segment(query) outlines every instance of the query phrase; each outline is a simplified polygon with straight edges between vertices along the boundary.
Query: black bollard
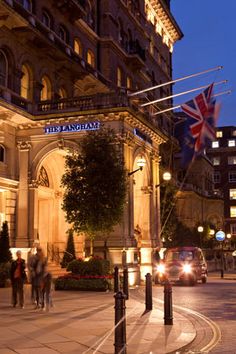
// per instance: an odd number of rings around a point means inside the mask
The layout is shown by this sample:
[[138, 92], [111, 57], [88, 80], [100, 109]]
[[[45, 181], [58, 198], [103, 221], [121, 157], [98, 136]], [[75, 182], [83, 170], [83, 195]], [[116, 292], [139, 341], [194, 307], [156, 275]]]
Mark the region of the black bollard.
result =
[[119, 291], [114, 295], [115, 299], [115, 341], [114, 345], [115, 349], [115, 354], [126, 354], [126, 317], [125, 310], [126, 308], [125, 303], [126, 295]]
[[224, 269], [221, 269], [220, 274], [221, 272], [221, 278], [224, 278]]
[[123, 291], [126, 296], [126, 300], [128, 300], [129, 296], [128, 278], [128, 270], [126, 267], [123, 271]]
[[173, 318], [172, 301], [172, 287], [169, 281], [170, 280], [166, 280], [164, 286], [164, 324], [167, 325], [173, 325]]
[[148, 311], [152, 310], [153, 306], [152, 301], [152, 277], [150, 273], [147, 273], [145, 277], [146, 279], [146, 311]]
[[114, 291], [116, 294], [119, 290], [119, 270], [117, 266], [114, 268]]

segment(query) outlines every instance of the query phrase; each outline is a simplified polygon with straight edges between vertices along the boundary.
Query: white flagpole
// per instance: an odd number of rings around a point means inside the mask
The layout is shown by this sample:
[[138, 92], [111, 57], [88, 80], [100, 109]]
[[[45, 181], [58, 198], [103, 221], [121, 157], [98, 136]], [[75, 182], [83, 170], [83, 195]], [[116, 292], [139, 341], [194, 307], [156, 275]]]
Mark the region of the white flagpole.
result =
[[[153, 101], [150, 101], [146, 103], [140, 105], [140, 107], [143, 107], [154, 104], [155, 103], [161, 102], [168, 99], [176, 97], [193, 92], [206, 88], [210, 85], [209, 84], [207, 85], [201, 86], [197, 88], [196, 88], [186, 91], [176, 94], [161, 98], [158, 99]], [[217, 82], [213, 84], [215, 86], [220, 84], [228, 82], [226, 81], [228, 80], [224, 80]]]
[[[180, 108], [182, 104], [181, 105], [177, 105], [173, 107], [168, 108], [164, 110], [159, 111], [151, 115], [153, 116], [157, 115], [173, 110]], [[226, 91], [225, 91], [212, 95], [212, 97], [217, 97], [225, 94], [229, 94], [233, 91], [232, 90], [228, 90]]]
[[130, 97], [138, 95], [143, 93], [146, 92], [162, 87], [170, 84], [178, 82], [194, 77], [198, 76], [214, 71], [220, 70], [224, 67], [222, 66], [218, 66], [204, 71], [193, 74], [186, 76], [167, 82], [154, 86], [138, 91], [135, 92], [128, 95]]

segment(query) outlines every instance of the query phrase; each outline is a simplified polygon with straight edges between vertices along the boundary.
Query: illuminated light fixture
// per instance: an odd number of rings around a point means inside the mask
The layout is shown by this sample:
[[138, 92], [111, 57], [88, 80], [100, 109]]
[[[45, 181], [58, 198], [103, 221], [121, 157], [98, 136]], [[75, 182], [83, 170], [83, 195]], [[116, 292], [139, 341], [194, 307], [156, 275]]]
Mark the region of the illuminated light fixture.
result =
[[227, 239], [230, 239], [231, 238], [231, 234], [229, 232], [226, 236]]
[[203, 232], [204, 228], [203, 230], [203, 226], [198, 226], [197, 230], [199, 231], [197, 232], [201, 232], [199, 233]]
[[146, 160], [142, 157], [137, 160], [137, 165], [139, 168], [133, 171], [128, 173], [128, 176], [132, 175], [138, 171], [142, 171], [144, 166], [146, 165]]
[[[171, 180], [172, 176], [170, 172], [169, 171], [165, 171], [162, 176], [163, 181], [165, 182], [169, 182]], [[160, 186], [162, 184], [160, 183], [154, 187], [156, 187], [156, 188]]]
[[211, 229], [210, 228], [209, 234], [213, 236], [215, 234], [215, 230]]

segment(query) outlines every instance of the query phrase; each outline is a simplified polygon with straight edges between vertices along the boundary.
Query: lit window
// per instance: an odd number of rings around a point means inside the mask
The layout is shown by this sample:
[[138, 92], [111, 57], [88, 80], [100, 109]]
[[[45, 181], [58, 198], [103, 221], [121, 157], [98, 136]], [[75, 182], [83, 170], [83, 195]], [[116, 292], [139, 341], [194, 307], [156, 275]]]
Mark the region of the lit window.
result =
[[219, 146], [219, 141], [213, 141], [212, 144], [212, 148], [218, 148]]
[[232, 136], [236, 136], [236, 130], [233, 130], [232, 135]]
[[231, 189], [229, 190], [230, 198], [232, 200], [236, 199], [236, 189]]
[[154, 42], [153, 37], [151, 37], [150, 44], [150, 53], [153, 57], [154, 55]]
[[0, 146], [0, 162], [4, 162], [5, 160], [5, 149], [1, 144]]
[[231, 206], [230, 209], [230, 217], [235, 218], [236, 218], [236, 206]]
[[231, 147], [235, 147], [235, 140], [228, 140], [228, 146]]
[[88, 50], [87, 53], [87, 63], [93, 67], [94, 69], [95, 65], [95, 58], [94, 53], [90, 50]]
[[132, 81], [130, 77], [128, 75], [127, 78], [127, 89], [131, 89], [132, 87]]
[[122, 86], [122, 71], [118, 66], [117, 71], [117, 86], [120, 87]]
[[236, 165], [236, 156], [228, 156], [228, 164], [231, 165]]
[[30, 75], [29, 70], [26, 65], [23, 65], [22, 68], [21, 88], [21, 93], [20, 93], [23, 98], [28, 99], [30, 98]]
[[213, 165], [216, 166], [220, 165], [220, 157], [213, 157], [212, 160]]
[[6, 56], [4, 52], [0, 50], [0, 85], [5, 86], [7, 86], [7, 78], [8, 64]]
[[216, 137], [219, 138], [223, 137], [223, 132], [221, 131], [217, 131], [216, 133]]
[[74, 49], [75, 53], [81, 56], [82, 57], [83, 52], [82, 45], [79, 39], [77, 38], [75, 39], [74, 40]]
[[48, 77], [47, 76], [43, 76], [41, 82], [42, 86], [41, 93], [41, 101], [46, 100], [50, 100], [52, 96], [52, 90], [51, 83]]
[[52, 24], [51, 22], [51, 18], [47, 11], [43, 11], [42, 17], [42, 21], [45, 26], [49, 28], [51, 28]]
[[219, 171], [214, 171], [213, 176], [213, 183], [220, 183], [221, 181], [221, 176]]
[[236, 172], [232, 171], [230, 171], [228, 175], [229, 177], [229, 182], [236, 182]]
[[230, 225], [231, 235], [236, 235], [236, 224], [232, 224]]

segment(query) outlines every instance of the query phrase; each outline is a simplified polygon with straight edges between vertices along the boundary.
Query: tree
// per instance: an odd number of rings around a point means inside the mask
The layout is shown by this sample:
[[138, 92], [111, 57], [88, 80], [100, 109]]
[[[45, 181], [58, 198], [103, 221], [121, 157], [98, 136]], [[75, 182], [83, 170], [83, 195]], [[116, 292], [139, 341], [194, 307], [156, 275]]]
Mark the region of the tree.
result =
[[62, 178], [62, 184], [65, 188], [62, 207], [66, 214], [66, 220], [73, 225], [73, 229], [77, 232], [84, 232], [91, 239], [91, 248], [90, 253], [93, 254], [93, 240], [100, 234], [106, 236], [113, 230], [113, 226], [120, 222], [123, 214], [126, 192], [126, 173], [124, 165], [121, 143], [113, 130], [104, 128], [98, 131], [90, 132], [82, 139], [80, 146], [80, 151], [74, 151], [72, 155], [67, 155], [65, 166], [66, 171]]
[[66, 250], [65, 250], [61, 264], [62, 269], [63, 268], [66, 268], [69, 263], [73, 260], [76, 259], [75, 246], [74, 244], [73, 231], [72, 229], [69, 229], [67, 233], [68, 233], [68, 237]]
[[12, 259], [12, 255], [10, 249], [9, 238], [8, 225], [7, 221], [4, 221], [2, 225], [2, 229], [0, 235], [0, 263], [6, 263], [11, 261]]

